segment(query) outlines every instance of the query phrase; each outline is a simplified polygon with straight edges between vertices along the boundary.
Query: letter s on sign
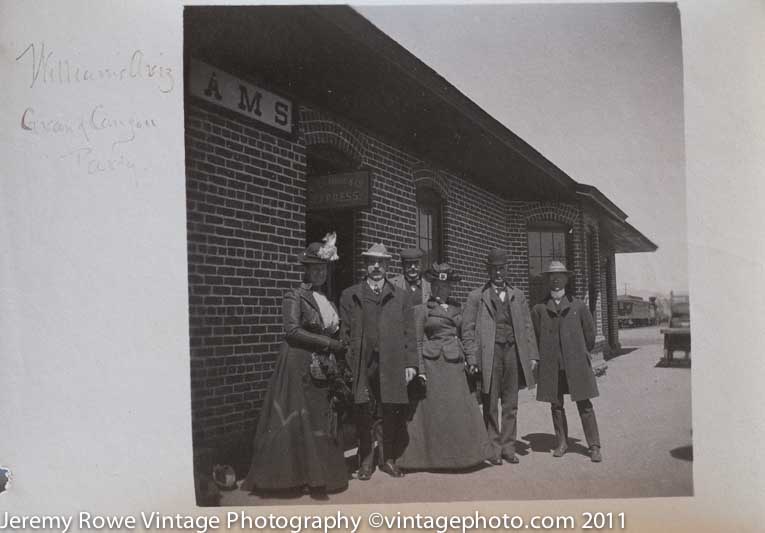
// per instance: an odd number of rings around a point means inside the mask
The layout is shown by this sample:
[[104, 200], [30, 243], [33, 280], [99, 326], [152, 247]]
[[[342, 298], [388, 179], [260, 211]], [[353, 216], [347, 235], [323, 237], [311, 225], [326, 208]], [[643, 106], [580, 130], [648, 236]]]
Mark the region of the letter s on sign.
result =
[[289, 123], [289, 107], [286, 102], [280, 101], [275, 102], [275, 122], [280, 125], [284, 126]]

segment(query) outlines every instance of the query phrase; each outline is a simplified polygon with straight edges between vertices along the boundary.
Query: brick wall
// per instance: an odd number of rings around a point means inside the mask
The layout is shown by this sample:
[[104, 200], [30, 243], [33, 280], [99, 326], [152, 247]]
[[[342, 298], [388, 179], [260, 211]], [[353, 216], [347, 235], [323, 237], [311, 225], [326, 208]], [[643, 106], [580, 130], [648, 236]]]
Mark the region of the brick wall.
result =
[[284, 290], [299, 281], [300, 274], [292, 258], [304, 241], [305, 150], [302, 144], [278, 138], [253, 127], [250, 121], [210, 110], [202, 104], [186, 102], [186, 167], [192, 410], [192, 425], [195, 444], [209, 445], [222, 442], [240, 441], [246, 433], [251, 435], [275, 361], [282, 334], [281, 299]]
[[[585, 291], [586, 301], [589, 304], [590, 295], [589, 290], [590, 283], [594, 286], [596, 297], [596, 306], [594, 317], [596, 324], [596, 329], [598, 337], [607, 337], [604, 316], [602, 312], [602, 305], [605, 294], [601, 280], [601, 270], [602, 260], [600, 250], [600, 238], [599, 223], [596, 215], [589, 209], [585, 208], [583, 215], [586, 236], [585, 240], [586, 244], [591, 238], [591, 245], [585, 246], [585, 263], [587, 266], [586, 281], [589, 289]], [[592, 252], [593, 257], [589, 257]]]
[[446, 200], [445, 232], [446, 252], [449, 263], [455, 267], [462, 276], [462, 282], [458, 284], [453, 294], [463, 305], [469, 292], [485, 283], [487, 279], [486, 264], [486, 256], [492, 248], [508, 248], [510, 243], [509, 234], [506, 222], [507, 216], [507, 202], [495, 195], [467, 180], [453, 175], [445, 174], [448, 184], [448, 196]]
[[364, 165], [372, 171], [372, 209], [359, 211], [356, 216], [355, 259], [355, 267], [359, 279], [363, 278], [364, 265], [360, 254], [375, 243], [382, 242], [394, 256], [389, 273], [401, 273], [398, 252], [403, 248], [416, 246], [416, 192], [412, 168], [415, 160], [404, 152], [381, 140], [367, 135], [366, 150], [364, 157]]

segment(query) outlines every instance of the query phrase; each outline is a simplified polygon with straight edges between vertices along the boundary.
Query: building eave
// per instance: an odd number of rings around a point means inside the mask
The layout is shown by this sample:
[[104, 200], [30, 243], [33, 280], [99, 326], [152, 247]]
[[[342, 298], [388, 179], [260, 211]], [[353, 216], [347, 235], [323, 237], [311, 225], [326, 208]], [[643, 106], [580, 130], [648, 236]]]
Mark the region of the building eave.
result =
[[349, 6], [328, 6], [187, 7], [184, 13], [190, 55], [238, 75], [267, 80], [299, 103], [317, 107], [344, 118], [439, 167], [472, 180], [487, 189], [509, 199], [571, 201], [576, 198], [576, 182], [522, 139], [492, 117], [445, 79]]
[[603, 234], [607, 239], [615, 253], [636, 253], [655, 252], [659, 247], [647, 237], [627, 222], [627, 214], [595, 187], [590, 185], [579, 183], [577, 187], [577, 196], [586, 203], [592, 206], [601, 214], [599, 218]]

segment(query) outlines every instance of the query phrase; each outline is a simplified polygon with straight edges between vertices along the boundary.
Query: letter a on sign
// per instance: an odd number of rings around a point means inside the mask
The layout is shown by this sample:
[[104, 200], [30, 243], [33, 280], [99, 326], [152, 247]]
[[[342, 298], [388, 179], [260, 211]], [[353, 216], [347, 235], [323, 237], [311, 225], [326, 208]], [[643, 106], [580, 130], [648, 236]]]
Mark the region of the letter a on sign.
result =
[[209, 80], [208, 85], [204, 92], [205, 96], [211, 97], [214, 93], [216, 100], [221, 100], [222, 97], [219, 91], [215, 72], [212, 72]]

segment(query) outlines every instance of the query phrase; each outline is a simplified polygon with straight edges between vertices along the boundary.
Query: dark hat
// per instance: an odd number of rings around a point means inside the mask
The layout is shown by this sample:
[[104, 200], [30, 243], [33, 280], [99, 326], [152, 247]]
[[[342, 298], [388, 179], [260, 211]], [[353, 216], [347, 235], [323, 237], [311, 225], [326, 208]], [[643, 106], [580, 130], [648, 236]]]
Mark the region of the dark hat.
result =
[[407, 248], [400, 251], [400, 257], [402, 261], [414, 261], [418, 260], [423, 257], [424, 253], [420, 248]]
[[326, 263], [329, 261], [319, 256], [319, 252], [323, 245], [319, 242], [313, 242], [303, 251], [297, 255], [297, 261], [303, 264], [311, 264]]
[[487, 265], [506, 265], [509, 261], [508, 255], [506, 250], [499, 248], [497, 248], [490, 251], [487, 256]]
[[557, 273], [562, 273], [567, 275], [571, 275], [574, 273], [568, 270], [567, 270], [565, 266], [562, 262], [558, 261], [551, 261], [548, 266], [548, 268], [541, 273], [547, 275]]
[[424, 274], [425, 279], [430, 282], [437, 281], [442, 281], [455, 283], [461, 281], [461, 277], [446, 263], [434, 263]]

